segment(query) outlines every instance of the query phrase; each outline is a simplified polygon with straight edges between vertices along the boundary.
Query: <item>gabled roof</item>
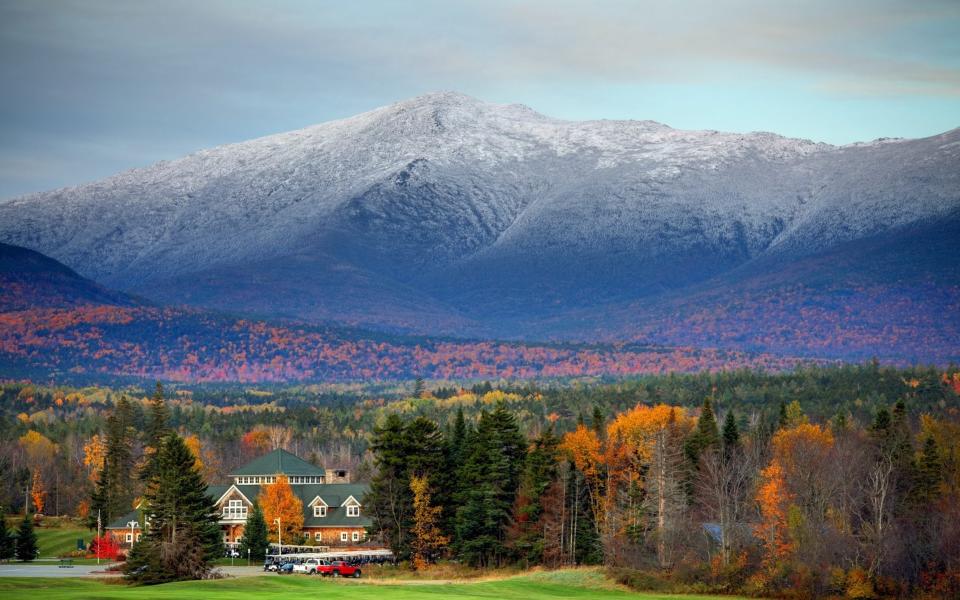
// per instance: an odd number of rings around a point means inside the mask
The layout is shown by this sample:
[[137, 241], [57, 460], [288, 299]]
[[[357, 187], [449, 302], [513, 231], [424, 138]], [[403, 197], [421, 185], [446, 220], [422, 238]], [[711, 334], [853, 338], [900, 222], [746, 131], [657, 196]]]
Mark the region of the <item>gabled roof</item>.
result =
[[270, 476], [280, 474], [288, 476], [324, 476], [326, 471], [282, 449], [276, 449], [269, 453], [259, 457], [238, 468], [231, 476]]
[[216, 494], [219, 490], [212, 490], [208, 487], [208, 494], [213, 498], [215, 498], [215, 504], [220, 504], [229, 493], [233, 490], [240, 494], [241, 498], [247, 502], [252, 504], [252, 500], [243, 493], [237, 485], [230, 485], [222, 493]]
[[130, 523], [135, 521], [139, 524], [135, 527], [139, 527], [140, 512], [135, 509], [134, 510], [126, 514], [122, 517], [119, 517], [110, 522], [103, 525], [104, 529], [130, 529]]

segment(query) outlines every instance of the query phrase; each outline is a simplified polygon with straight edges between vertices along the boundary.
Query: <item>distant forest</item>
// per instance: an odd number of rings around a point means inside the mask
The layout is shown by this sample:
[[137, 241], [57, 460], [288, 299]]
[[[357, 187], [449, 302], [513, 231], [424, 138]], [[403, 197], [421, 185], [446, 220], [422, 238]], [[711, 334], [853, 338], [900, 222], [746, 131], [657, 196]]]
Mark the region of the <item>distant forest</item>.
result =
[[[607, 416], [643, 404], [667, 403], [695, 409], [709, 396], [720, 414], [733, 409], [741, 427], [748, 428], [776, 414], [780, 407], [797, 401], [807, 415], [820, 421], [841, 417], [852, 423], [869, 424], [879, 409], [901, 400], [914, 420], [922, 414], [956, 415], [959, 369], [914, 368], [902, 369], [870, 363], [857, 366], [807, 368], [775, 375], [746, 370], [721, 373], [650, 376], [614, 381], [575, 379], [545, 383], [500, 381], [463, 383], [424, 381], [392, 384], [341, 384], [269, 387], [167, 386], [165, 395], [171, 411], [171, 425], [200, 448], [209, 481], [220, 481], [235, 467], [259, 453], [280, 446], [327, 468], [350, 468], [355, 479], [370, 478], [373, 466], [370, 445], [375, 427], [392, 413], [408, 418], [424, 416], [446, 430], [453, 426], [458, 408], [463, 408], [467, 423], [476, 423], [481, 411], [503, 401], [527, 437], [535, 437], [550, 425], [558, 435], [573, 430], [580, 418], [589, 418], [596, 410]], [[127, 397], [132, 403], [134, 428], [142, 432], [152, 388], [70, 387], [17, 382], [0, 384], [0, 468], [3, 474], [0, 501], [9, 511], [22, 510], [25, 489], [36, 478], [47, 492], [45, 511], [50, 514], [75, 514], [89, 494], [107, 419], [119, 397]]]

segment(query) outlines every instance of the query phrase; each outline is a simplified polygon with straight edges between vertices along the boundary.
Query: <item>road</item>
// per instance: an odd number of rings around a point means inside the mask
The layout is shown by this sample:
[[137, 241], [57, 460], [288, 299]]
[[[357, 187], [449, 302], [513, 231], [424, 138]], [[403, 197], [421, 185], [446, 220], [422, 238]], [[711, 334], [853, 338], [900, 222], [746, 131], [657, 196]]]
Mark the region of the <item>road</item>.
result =
[[[0, 564], [0, 577], [27, 577], [50, 578], [81, 577], [116, 577], [119, 573], [105, 571], [106, 564], [100, 566], [94, 565], [77, 565], [67, 568], [60, 568], [58, 562], [37, 561], [29, 564], [18, 563]], [[260, 566], [249, 567], [245, 566], [222, 566], [217, 568], [227, 576], [238, 577], [258, 576], [266, 574]]]

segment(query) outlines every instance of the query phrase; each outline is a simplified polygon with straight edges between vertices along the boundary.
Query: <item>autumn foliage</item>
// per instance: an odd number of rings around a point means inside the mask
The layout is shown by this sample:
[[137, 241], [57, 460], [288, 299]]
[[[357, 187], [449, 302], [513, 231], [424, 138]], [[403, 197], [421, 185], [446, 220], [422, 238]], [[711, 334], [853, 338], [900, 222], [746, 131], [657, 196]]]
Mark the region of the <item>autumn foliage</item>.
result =
[[275, 543], [279, 541], [277, 536], [278, 530], [277, 520], [279, 520], [279, 528], [286, 543], [294, 543], [301, 534], [304, 519], [302, 502], [293, 492], [287, 477], [280, 475], [276, 477], [275, 483], [262, 486], [262, 490], [258, 498], [268, 528], [270, 541]]

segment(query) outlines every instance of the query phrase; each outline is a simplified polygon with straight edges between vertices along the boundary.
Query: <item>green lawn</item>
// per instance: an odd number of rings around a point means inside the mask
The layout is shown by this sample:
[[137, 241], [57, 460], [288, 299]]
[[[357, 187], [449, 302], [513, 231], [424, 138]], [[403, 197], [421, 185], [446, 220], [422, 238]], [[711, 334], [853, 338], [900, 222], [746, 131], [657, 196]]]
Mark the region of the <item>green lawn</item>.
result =
[[40, 558], [46, 558], [57, 557], [76, 549], [76, 540], [80, 538], [84, 539], [85, 543], [89, 543], [93, 536], [92, 532], [84, 528], [72, 526], [50, 528], [40, 527], [35, 528], [38, 539], [39, 553]]
[[591, 599], [676, 600], [691, 599], [706, 600], [709, 596], [694, 596], [634, 593], [621, 590], [610, 584], [596, 571], [561, 571], [541, 573], [487, 582], [393, 584], [329, 580], [304, 576], [271, 576], [169, 584], [149, 587], [129, 587], [123, 584], [77, 579], [0, 578], [0, 597], [28, 597], [32, 600], [54, 599], [58, 600], [105, 599], [144, 599], [251, 600], [298, 597], [321, 597], [334, 600], [414, 600], [418, 599], [437, 600], [468, 598], [535, 600], [550, 598]]

